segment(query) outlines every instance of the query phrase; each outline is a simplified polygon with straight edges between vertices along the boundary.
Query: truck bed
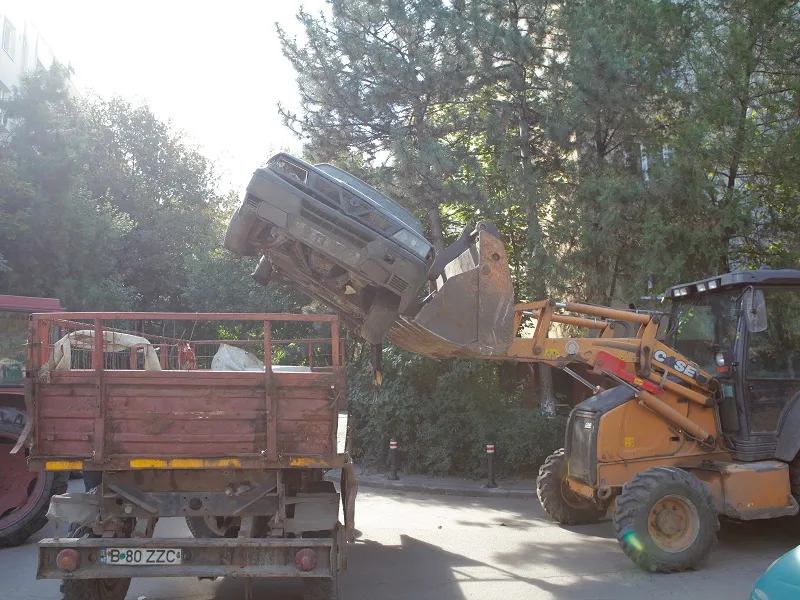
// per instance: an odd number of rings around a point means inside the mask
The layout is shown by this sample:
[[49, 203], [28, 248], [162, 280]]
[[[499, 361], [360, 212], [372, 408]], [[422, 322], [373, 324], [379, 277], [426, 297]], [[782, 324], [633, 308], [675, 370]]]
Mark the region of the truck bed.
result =
[[[268, 369], [234, 371], [171, 368], [165, 353], [178, 344], [165, 339], [152, 341], [160, 356], [161, 370], [121, 369], [107, 368], [108, 356], [91, 349], [93, 369], [47, 370], [48, 360], [52, 366], [52, 336], [44, 331], [58, 324], [72, 323], [85, 328], [87, 322], [99, 321], [100, 335], [93, 339], [103, 339], [103, 317], [76, 313], [60, 315], [58, 322], [50, 315], [34, 315], [33, 328], [37, 341], [32, 347], [26, 399], [34, 416], [33, 442], [30, 462], [33, 469], [56, 470], [123, 470], [149, 468], [267, 468], [340, 466], [342, 458], [337, 452], [338, 413], [345, 400], [344, 370], [339, 363], [338, 320], [325, 316], [334, 332], [327, 344], [336, 344], [329, 365], [269, 365]], [[267, 325], [265, 355], [272, 356], [272, 346]], [[268, 324], [275, 315], [258, 315], [258, 320]], [[225, 315], [229, 320], [240, 315]], [[141, 317], [125, 315], [128, 320]]]

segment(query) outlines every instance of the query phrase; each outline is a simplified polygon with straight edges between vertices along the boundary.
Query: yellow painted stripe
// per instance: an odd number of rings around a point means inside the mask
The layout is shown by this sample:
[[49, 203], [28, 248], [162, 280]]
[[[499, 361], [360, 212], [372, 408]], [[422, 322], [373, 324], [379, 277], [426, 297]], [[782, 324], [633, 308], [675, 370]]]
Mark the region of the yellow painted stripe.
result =
[[179, 458], [166, 460], [150, 458], [143, 458], [141, 459], [131, 459], [129, 462], [131, 469], [189, 469], [212, 468], [227, 468], [225, 467], [237, 468], [241, 468], [241, 462], [238, 458], [215, 459], [201, 459]]
[[45, 471], [66, 471], [81, 470], [83, 469], [83, 465], [82, 461], [45, 461]]
[[296, 457], [289, 460], [289, 467], [324, 467], [328, 466], [328, 461], [320, 458], [304, 457]]

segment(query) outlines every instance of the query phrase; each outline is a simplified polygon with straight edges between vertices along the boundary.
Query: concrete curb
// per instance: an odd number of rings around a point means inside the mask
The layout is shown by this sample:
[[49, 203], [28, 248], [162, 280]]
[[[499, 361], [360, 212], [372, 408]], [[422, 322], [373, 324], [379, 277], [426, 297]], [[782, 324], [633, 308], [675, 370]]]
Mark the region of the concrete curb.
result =
[[[424, 483], [404, 482], [401, 477], [400, 481], [378, 480], [357, 475], [356, 480], [359, 487], [365, 488], [382, 489], [394, 491], [417, 492], [451, 496], [474, 497], [518, 498], [523, 499], [536, 497], [536, 491], [532, 489], [510, 489], [499, 487], [491, 489], [485, 488], [468, 488], [431, 483]], [[325, 479], [331, 481], [338, 482], [340, 477], [339, 470], [326, 473]]]

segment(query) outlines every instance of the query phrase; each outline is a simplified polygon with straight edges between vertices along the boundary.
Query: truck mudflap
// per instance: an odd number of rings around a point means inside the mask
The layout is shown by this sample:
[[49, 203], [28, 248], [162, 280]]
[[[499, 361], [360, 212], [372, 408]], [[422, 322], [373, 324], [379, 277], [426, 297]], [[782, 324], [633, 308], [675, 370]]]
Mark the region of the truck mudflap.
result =
[[[96, 579], [142, 577], [244, 577], [267, 578], [273, 577], [330, 578], [342, 567], [345, 532], [338, 527], [334, 538], [215, 538], [145, 538], [131, 539], [109, 538], [50, 538], [41, 540], [38, 544], [39, 556], [37, 574], [38, 579]], [[103, 559], [109, 554], [103, 550], [108, 548], [125, 552], [132, 551], [139, 562], [160, 559], [161, 550], [172, 551], [170, 558], [174, 561], [178, 550], [181, 561], [170, 564], [109, 564]], [[64, 549], [77, 552], [77, 567], [70, 573], [58, 568], [57, 557]]]
[[505, 356], [514, 338], [514, 290], [506, 251], [496, 227], [490, 223], [478, 223], [476, 227], [466, 227], [458, 240], [438, 256], [431, 269], [429, 278], [436, 283], [436, 290], [423, 300], [416, 314], [400, 316], [390, 330], [388, 338], [394, 345], [415, 353], [437, 358], [492, 356]]

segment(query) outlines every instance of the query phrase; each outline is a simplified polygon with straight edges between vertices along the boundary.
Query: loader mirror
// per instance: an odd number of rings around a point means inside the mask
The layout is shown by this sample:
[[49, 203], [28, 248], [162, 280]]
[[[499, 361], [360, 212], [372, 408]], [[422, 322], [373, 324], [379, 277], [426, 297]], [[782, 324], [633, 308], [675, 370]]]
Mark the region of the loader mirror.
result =
[[765, 298], [762, 290], [750, 288], [745, 293], [743, 300], [743, 307], [747, 323], [748, 330], [752, 333], [764, 332], [767, 328], [767, 318]]

